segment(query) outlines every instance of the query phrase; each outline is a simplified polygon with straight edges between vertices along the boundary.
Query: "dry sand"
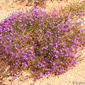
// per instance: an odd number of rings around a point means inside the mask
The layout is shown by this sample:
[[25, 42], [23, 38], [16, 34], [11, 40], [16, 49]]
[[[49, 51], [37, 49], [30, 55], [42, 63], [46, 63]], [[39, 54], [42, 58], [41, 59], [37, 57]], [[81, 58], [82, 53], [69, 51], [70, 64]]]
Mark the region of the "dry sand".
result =
[[[36, 81], [34, 85], [85, 85], [85, 60], [84, 60], [79, 63], [72, 69], [62, 75], [58, 78], [57, 76], [55, 77], [49, 77], [48, 79], [45, 77], [42, 79]], [[26, 10], [32, 7], [33, 6], [27, 7], [25, 6], [27, 2], [27, 0], [21, 3], [17, 2], [19, 3], [16, 3], [12, 2], [16, 0], [0, 0], [0, 20], [1, 20], [5, 18], [11, 13], [15, 11], [24, 10]], [[30, 73], [24, 72], [23, 71], [23, 76], [20, 77], [20, 79], [16, 79], [13, 81], [8, 81], [8, 79], [5, 79], [5, 84], [8, 85], [31, 85], [30, 83], [34, 82], [33, 81], [32, 79], [28, 79], [24, 76]], [[47, 2], [47, 6], [45, 10], [47, 11], [51, 11], [53, 7], [60, 8], [60, 6], [64, 6], [63, 7], [67, 5], [69, 3], [65, 3], [67, 2], [65, 1], [61, 3], [61, 5], [55, 2], [54, 3], [54, 4], [50, 2]], [[84, 56], [85, 54], [85, 50], [82, 51], [82, 56]], [[73, 1], [74, 3], [74, 0], [70, 0], [68, 1], [71, 2]], [[75, 0], [76, 1], [79, 1], [79, 0]], [[19, 80], [21, 79], [22, 81]], [[83, 0], [80, 0], [80, 1], [81, 1]]]

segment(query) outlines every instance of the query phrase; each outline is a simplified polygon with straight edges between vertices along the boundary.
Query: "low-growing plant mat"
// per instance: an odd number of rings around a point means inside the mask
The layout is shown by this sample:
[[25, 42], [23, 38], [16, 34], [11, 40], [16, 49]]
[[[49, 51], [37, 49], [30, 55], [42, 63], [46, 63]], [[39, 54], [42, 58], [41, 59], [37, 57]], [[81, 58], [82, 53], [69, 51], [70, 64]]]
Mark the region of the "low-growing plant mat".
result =
[[[80, 82], [84, 83], [85, 81], [85, 74], [84, 76], [85, 72], [85, 66], [84, 68], [85, 63], [85, 60], [84, 60], [79, 63], [73, 68], [69, 70], [69, 71], [58, 77], [59, 76], [53, 77], [48, 77], [50, 76], [46, 77], [45, 77], [41, 79], [36, 81], [34, 85], [73, 85], [77, 83], [75, 82], [79, 83]], [[26, 75], [30, 74], [26, 72], [22, 72], [23, 74], [19, 77], [16, 79], [12, 81], [11, 80], [9, 81], [7, 80], [12, 78], [5, 78], [5, 84], [8, 85], [32, 85], [30, 83], [34, 82], [32, 81], [33, 80], [29, 78], [28, 80], [28, 77]], [[9, 11], [8, 11], [4, 9], [4, 11], [2, 10], [0, 10], [1, 14], [0, 14], [2, 19], [2, 16], [4, 18], [8, 16], [9, 14], [10, 13], [14, 11], [17, 11], [19, 9], [15, 8], [17, 9], [12, 9]], [[82, 56], [80, 57], [84, 56], [83, 57], [85, 56], [84, 52], [85, 53], [84, 49], [82, 52]]]

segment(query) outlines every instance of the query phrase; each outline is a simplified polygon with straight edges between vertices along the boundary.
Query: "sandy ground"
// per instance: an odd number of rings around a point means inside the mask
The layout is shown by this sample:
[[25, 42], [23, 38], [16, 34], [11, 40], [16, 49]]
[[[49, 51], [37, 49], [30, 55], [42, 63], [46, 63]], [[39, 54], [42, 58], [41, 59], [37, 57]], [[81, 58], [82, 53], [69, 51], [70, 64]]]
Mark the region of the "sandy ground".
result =
[[[71, 69], [67, 72], [62, 75], [58, 78], [57, 76], [55, 77], [50, 77], [48, 78], [44, 77], [44, 78], [37, 81], [36, 81], [34, 85], [85, 85], [85, 60], [82, 61], [76, 65], [73, 69]], [[21, 10], [26, 10], [32, 7], [33, 6], [27, 7], [29, 6], [25, 6], [27, 2], [27, 0], [26, 1], [24, 0], [25, 1], [21, 3], [17, 2], [17, 3], [12, 2], [16, 0], [0, 0], [0, 20], [4, 19], [5, 18], [9, 15], [10, 15], [10, 13]], [[23, 72], [23, 75], [19, 78], [16, 79], [12, 81], [8, 81], [8, 79], [5, 79], [5, 84], [8, 85], [32, 85], [30, 84], [34, 81], [31, 79], [27, 79], [26, 75], [30, 74], [27, 72]], [[46, 9], [44, 10], [48, 11], [52, 10], [53, 7], [60, 8], [60, 6], [64, 6], [63, 7], [67, 5], [68, 3], [67, 4], [66, 1], [63, 2], [60, 4], [53, 2], [55, 3], [47, 2], [46, 6], [47, 5]], [[85, 50], [82, 51], [82, 56], [84, 56], [85, 54]], [[73, 0], [69, 0], [69, 2], [75, 1]], [[21, 80], [23, 81], [20, 81]]]

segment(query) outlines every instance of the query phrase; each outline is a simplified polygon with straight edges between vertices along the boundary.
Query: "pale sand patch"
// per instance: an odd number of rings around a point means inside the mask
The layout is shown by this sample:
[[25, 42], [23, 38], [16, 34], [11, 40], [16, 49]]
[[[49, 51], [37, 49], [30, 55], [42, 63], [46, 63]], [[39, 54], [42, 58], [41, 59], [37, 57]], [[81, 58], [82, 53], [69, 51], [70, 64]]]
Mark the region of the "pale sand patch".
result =
[[[45, 77], [41, 79], [36, 81], [34, 85], [75, 85], [74, 83], [78, 82], [76, 83], [82, 82], [84, 83], [85, 81], [85, 74], [84, 76], [85, 72], [85, 60], [82, 61], [75, 66], [75, 67], [62, 75], [58, 78], [57, 76], [55, 77], [49, 77], [48, 79]], [[18, 11], [23, 9], [24, 10], [29, 9], [29, 7], [25, 7], [25, 3], [27, 2], [25, 2], [20, 5], [19, 6], [19, 2], [18, 4], [12, 2], [14, 1], [10, 0], [12, 1], [8, 0], [0, 0], [0, 20], [1, 20], [5, 18], [11, 13], [15, 11], [19, 12]], [[8, 79], [6, 79], [5, 84], [8, 85], [30, 85], [31, 82], [32, 84], [33, 80], [31, 79], [26, 79], [28, 78], [24, 75], [28, 75], [30, 73], [24, 72], [22, 76], [20, 76], [20, 78], [13, 80], [15, 81], [10, 81], [9, 83]], [[49, 12], [55, 7], [60, 9], [60, 5], [60, 4], [56, 2], [55, 0], [53, 3], [49, 2], [48, 1], [47, 6], [45, 10]], [[62, 4], [61, 2], [61, 6], [63, 6], [63, 7], [67, 5], [69, 3], [64, 2]], [[82, 51], [82, 55], [84, 58], [85, 54], [85, 50]], [[74, 0], [70, 0], [69, 0], [70, 4], [72, 1], [74, 2]], [[79, 1], [83, 1], [81, 0], [75, 0], [79, 2]], [[6, 2], [4, 1], [9, 1], [7, 2]], [[7, 3], [9, 2], [10, 2], [11, 3]], [[82, 85], [81, 83], [80, 85]], [[85, 84], [82, 84], [84, 85], [85, 85]], [[20, 81], [21, 80], [23, 81]]]
[[74, 6], [78, 3], [80, 3], [84, 1], [85, 0], [65, 0], [59, 1], [61, 0], [55, 0], [52, 2], [49, 1], [51, 0], [47, 0], [46, 2], [46, 6], [45, 11], [49, 13], [50, 11], [52, 13], [54, 8], [58, 9], [57, 10], [58, 13], [61, 8], [64, 9], [66, 7], [70, 6], [72, 4], [76, 4]]

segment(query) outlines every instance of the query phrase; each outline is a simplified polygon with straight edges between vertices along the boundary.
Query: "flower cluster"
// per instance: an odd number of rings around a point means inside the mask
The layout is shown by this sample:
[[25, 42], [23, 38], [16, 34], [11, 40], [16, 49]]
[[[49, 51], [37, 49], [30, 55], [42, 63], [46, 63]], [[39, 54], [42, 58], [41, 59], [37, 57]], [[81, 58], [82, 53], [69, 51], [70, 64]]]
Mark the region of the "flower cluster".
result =
[[[63, 14], [62, 13], [56, 14], [56, 12], [55, 12], [51, 15], [41, 10], [36, 9], [35, 7], [24, 13], [21, 11], [18, 13], [12, 13], [12, 15], [11, 16], [6, 18], [0, 25], [0, 62], [3, 61], [8, 63], [9, 68], [9, 72], [12, 76], [15, 74], [16, 74], [22, 70], [27, 69], [27, 70], [30, 68], [32, 75], [35, 79], [37, 79], [41, 78], [45, 75], [51, 74], [55, 75], [59, 75], [66, 72], [68, 69], [69, 71], [69, 67], [74, 66], [77, 62], [78, 57], [75, 56], [78, 48], [84, 46], [85, 41], [84, 37], [85, 35], [83, 34], [82, 33], [82, 29], [76, 25], [71, 23], [69, 15], [70, 15], [69, 13]], [[79, 22], [78, 24], [80, 24]]]

